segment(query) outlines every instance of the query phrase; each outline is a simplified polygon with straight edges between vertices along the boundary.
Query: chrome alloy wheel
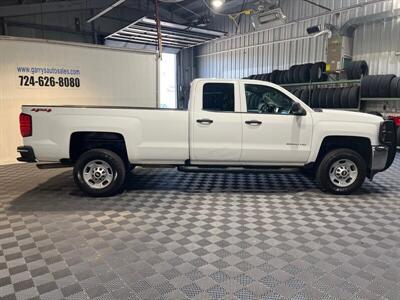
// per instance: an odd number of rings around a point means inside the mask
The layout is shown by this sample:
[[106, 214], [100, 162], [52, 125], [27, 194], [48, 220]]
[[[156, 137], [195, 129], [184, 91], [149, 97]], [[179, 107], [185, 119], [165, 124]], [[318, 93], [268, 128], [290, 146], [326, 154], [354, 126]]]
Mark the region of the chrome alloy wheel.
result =
[[348, 159], [342, 159], [335, 162], [331, 167], [329, 173], [330, 179], [332, 183], [338, 187], [345, 188], [351, 186], [357, 179], [359, 172], [356, 164], [352, 161]]
[[83, 178], [85, 182], [89, 186], [94, 189], [103, 189], [109, 186], [112, 182], [114, 178], [114, 172], [110, 165], [106, 162], [102, 160], [93, 160], [86, 164], [83, 170]]

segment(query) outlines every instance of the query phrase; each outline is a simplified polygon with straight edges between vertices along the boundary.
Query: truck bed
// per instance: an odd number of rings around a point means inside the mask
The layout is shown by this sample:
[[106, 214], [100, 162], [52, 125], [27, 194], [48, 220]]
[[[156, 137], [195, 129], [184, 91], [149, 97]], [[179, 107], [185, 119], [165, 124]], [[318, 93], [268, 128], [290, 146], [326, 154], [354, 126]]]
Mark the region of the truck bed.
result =
[[25, 139], [26, 143], [33, 147], [37, 160], [41, 162], [58, 162], [61, 157], [67, 160], [70, 156], [70, 141], [72, 134], [80, 132], [110, 132], [120, 134], [124, 139], [129, 160], [144, 164], [182, 164], [189, 156], [189, 115], [187, 111], [172, 109], [163, 109], [136, 107], [98, 106], [78, 106], [68, 105], [64, 106], [32, 105], [22, 106], [22, 112], [32, 116], [32, 136]]

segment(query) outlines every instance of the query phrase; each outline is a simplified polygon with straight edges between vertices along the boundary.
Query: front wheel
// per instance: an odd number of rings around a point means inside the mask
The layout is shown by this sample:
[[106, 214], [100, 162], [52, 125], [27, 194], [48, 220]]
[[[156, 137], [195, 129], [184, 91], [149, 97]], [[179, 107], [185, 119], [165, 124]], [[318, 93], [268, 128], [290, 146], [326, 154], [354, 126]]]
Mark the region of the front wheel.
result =
[[73, 172], [75, 182], [82, 191], [91, 196], [98, 197], [105, 197], [112, 196], [120, 192], [125, 181], [126, 173], [126, 168], [122, 159], [115, 153], [111, 151], [103, 149], [94, 149], [86, 152], [81, 155], [75, 164]]
[[367, 171], [367, 166], [365, 160], [355, 151], [348, 149], [337, 149], [328, 153], [323, 159], [318, 167], [317, 176], [317, 180], [322, 189], [335, 194], [343, 195], [347, 195], [352, 193], [361, 187], [365, 180]]

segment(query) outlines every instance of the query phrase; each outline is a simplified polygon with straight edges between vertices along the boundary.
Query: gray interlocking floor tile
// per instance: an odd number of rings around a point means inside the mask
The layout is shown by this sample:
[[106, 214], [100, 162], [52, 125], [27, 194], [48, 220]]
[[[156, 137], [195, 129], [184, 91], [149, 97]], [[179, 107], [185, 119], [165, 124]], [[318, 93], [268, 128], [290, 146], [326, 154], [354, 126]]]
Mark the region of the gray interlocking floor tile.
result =
[[138, 169], [128, 176], [126, 191], [116, 197], [95, 199], [84, 196], [74, 185], [70, 170], [37, 170], [34, 165], [20, 164], [0, 167], [0, 299], [7, 299], [230, 299], [399, 299], [400, 287], [400, 177], [400, 159], [396, 159], [392, 168], [376, 177], [374, 182], [366, 182], [360, 191], [350, 196], [335, 196], [320, 192], [311, 179], [299, 174], [277, 174], [269, 172], [242, 172], [180, 173], [174, 170], [158, 169]]

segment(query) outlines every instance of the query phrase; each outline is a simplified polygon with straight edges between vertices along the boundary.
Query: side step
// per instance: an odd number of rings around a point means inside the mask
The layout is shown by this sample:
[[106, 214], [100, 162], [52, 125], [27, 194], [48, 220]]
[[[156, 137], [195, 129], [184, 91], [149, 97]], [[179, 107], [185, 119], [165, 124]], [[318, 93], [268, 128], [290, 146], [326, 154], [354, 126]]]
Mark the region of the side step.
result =
[[36, 164], [37, 168], [42, 169], [52, 169], [69, 168], [73, 166], [71, 165], [59, 163], [51, 163], [47, 164]]
[[228, 173], [295, 173], [300, 171], [302, 169], [295, 167], [234, 167], [212, 166], [178, 166], [178, 171], [190, 173], [223, 173], [221, 172]]

